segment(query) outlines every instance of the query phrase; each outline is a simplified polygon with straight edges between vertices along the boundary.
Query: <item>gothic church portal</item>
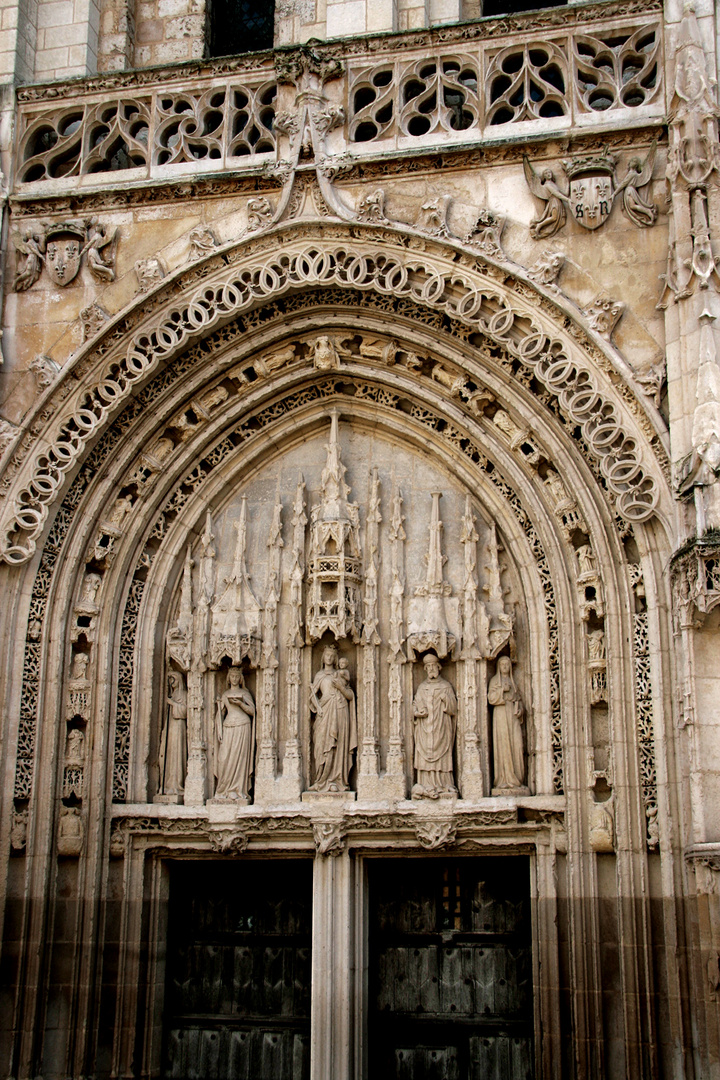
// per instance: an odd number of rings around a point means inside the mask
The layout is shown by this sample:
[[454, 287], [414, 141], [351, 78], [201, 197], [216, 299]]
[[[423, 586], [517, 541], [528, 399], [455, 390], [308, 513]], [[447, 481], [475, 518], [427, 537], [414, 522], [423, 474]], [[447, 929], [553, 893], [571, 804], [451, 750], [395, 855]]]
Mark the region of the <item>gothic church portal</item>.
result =
[[168, 1080], [516, 1080], [720, 1077], [720, 710], [720, 295], [717, 13], [711, 0], [606, 0], [540, 7], [490, 0], [285, 0], [277, 5], [219, 0], [7, 0], [0, 29], [4, 271], [0, 439], [0, 763], [1, 1077]]

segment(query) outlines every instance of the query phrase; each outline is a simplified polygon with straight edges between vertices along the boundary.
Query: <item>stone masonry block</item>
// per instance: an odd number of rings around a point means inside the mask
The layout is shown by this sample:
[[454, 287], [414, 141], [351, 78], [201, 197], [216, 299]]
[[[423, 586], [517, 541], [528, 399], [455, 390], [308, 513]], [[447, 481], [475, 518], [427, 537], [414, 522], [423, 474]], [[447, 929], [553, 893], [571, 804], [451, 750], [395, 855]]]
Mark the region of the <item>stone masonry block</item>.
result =
[[158, 15], [161, 17], [174, 17], [187, 14], [189, 13], [189, 0], [159, 0], [158, 5]]
[[162, 63], [185, 60], [189, 58], [189, 46], [186, 40], [165, 42], [155, 47], [154, 54], [154, 62]]
[[366, 32], [366, 6], [364, 0], [346, 0], [346, 2], [329, 4], [327, 11], [327, 37], [333, 37], [345, 36]]
[[137, 24], [136, 33], [136, 42], [141, 45], [163, 41], [163, 21], [159, 19], [145, 20]]
[[202, 35], [204, 20], [201, 16], [186, 15], [182, 17], [173, 19], [169, 19], [165, 21], [165, 39], [170, 40], [193, 37], [198, 37]]
[[72, 23], [74, 19], [73, 3], [68, 0], [58, 0], [58, 2], [45, 3], [40, 6], [38, 13], [38, 27], [41, 28], [65, 26]]
[[37, 74], [46, 77], [50, 77], [50, 73], [55, 71], [56, 68], [68, 67], [68, 50], [66, 46], [65, 48], [45, 49], [37, 53], [35, 63], [35, 70]]

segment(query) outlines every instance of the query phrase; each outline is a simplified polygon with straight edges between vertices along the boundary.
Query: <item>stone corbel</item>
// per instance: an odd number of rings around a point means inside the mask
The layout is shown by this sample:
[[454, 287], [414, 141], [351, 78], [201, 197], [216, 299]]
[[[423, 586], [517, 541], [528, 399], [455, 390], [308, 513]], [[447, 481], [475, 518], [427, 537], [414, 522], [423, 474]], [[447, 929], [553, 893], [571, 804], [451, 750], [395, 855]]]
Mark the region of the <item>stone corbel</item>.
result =
[[428, 820], [418, 820], [415, 825], [415, 832], [419, 842], [425, 850], [439, 850], [449, 848], [455, 845], [457, 840], [457, 824], [452, 820], [444, 820], [430, 819]]
[[248, 835], [236, 828], [226, 826], [218, 828], [211, 827], [209, 833], [209, 840], [214, 851], [221, 854], [230, 854], [234, 855], [241, 854], [246, 851], [249, 843]]
[[342, 821], [321, 821], [313, 823], [313, 836], [317, 855], [330, 857], [340, 855], [345, 851], [346, 843], [346, 831]]

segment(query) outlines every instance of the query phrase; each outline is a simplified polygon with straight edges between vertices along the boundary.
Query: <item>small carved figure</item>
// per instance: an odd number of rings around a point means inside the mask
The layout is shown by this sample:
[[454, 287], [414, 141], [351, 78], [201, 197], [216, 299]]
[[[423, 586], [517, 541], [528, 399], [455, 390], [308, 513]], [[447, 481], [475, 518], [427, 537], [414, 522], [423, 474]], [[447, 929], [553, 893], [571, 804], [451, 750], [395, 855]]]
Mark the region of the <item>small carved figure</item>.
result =
[[595, 560], [590, 543], [582, 545], [576, 549], [576, 553], [579, 569], [579, 580], [596, 576]]
[[521, 697], [513, 678], [511, 660], [506, 656], [501, 656], [498, 662], [496, 674], [491, 678], [488, 688], [488, 702], [493, 708], [492, 722], [493, 734], [494, 778], [493, 791], [516, 791], [524, 788], [525, 768], [523, 737], [523, 705]]
[[204, 257], [212, 253], [216, 248], [218, 243], [215, 235], [209, 227], [205, 226], [198, 226], [190, 231], [188, 238], [190, 243], [190, 259], [198, 259]]
[[451, 201], [451, 195], [443, 195], [422, 204], [418, 217], [414, 227], [435, 236], [450, 236], [447, 221], [447, 216]]
[[218, 703], [216, 715], [216, 737], [217, 741], [216, 766], [217, 783], [214, 797], [218, 800], [235, 800], [249, 802], [249, 793], [254, 764], [255, 730], [255, 704], [252, 696], [245, 686], [242, 670], [234, 665], [229, 669], [227, 677], [227, 689]]
[[257, 373], [263, 377], [267, 377], [274, 371], [285, 365], [294, 361], [296, 348], [295, 344], [290, 344], [285, 348], [264, 355], [253, 361], [253, 365]]
[[440, 675], [441, 667], [436, 655], [428, 652], [423, 659], [427, 678], [418, 686], [413, 703], [415, 742], [414, 754], [415, 782], [411, 794], [413, 799], [457, 794], [454, 780], [453, 759], [456, 725], [457, 702], [454, 690], [450, 683]]
[[80, 600], [76, 606], [76, 610], [82, 612], [95, 613], [98, 611], [97, 600], [97, 594], [102, 582], [102, 577], [96, 573], [88, 573], [84, 578]]
[[466, 238], [466, 242], [477, 248], [485, 254], [497, 259], [504, 259], [505, 255], [501, 247], [500, 242], [505, 223], [505, 217], [497, 214], [488, 209], [484, 209], [479, 212], [476, 222]]
[[336, 345], [328, 335], [322, 335], [316, 339], [313, 348], [314, 367], [319, 370], [329, 370], [338, 368], [340, 365], [340, 358]]
[[87, 681], [87, 668], [90, 658], [88, 654], [83, 652], [79, 652], [74, 655], [70, 676], [70, 680], [74, 682], [83, 682]]
[[352, 764], [352, 756], [357, 747], [357, 733], [355, 697], [349, 683], [349, 672], [346, 661], [341, 668], [335, 646], [328, 646], [323, 651], [322, 666], [314, 678], [310, 692], [310, 710], [315, 716], [313, 724], [313, 753], [314, 771], [311, 791], [336, 793], [349, 790], [349, 775]]
[[79, 767], [84, 764], [85, 756], [85, 736], [82, 730], [78, 728], [73, 728], [68, 733], [66, 743], [65, 762], [67, 766]]
[[133, 507], [133, 503], [132, 499], [128, 494], [116, 500], [107, 519], [106, 524], [114, 528], [119, 530], [122, 526], [126, 517], [131, 513]]
[[55, 377], [60, 370], [58, 365], [49, 357], [42, 355], [35, 358], [31, 363], [29, 368], [35, 376], [37, 391], [40, 395], [53, 382]]
[[138, 260], [135, 264], [135, 271], [138, 281], [140, 291], [145, 292], [152, 288], [165, 277], [165, 269], [161, 261], [158, 257], [150, 257], [142, 260]]
[[84, 833], [81, 812], [77, 806], [63, 807], [60, 816], [58, 834], [58, 854], [68, 856], [79, 856], [82, 852]]
[[592, 803], [590, 807], [589, 820], [589, 836], [590, 846], [593, 851], [601, 853], [612, 853], [614, 849], [614, 820], [612, 798], [606, 803]]
[[399, 347], [397, 340], [393, 339], [388, 342], [381, 339], [373, 338], [362, 338], [359, 347], [359, 352], [362, 357], [379, 361], [389, 366], [395, 363]]
[[584, 309], [590, 328], [609, 340], [613, 331], [625, 309], [625, 303], [600, 295], [595, 300], [591, 306]]
[[17, 433], [18, 429], [13, 423], [4, 419], [0, 419], [0, 455], [2, 455], [10, 444], [14, 439]]
[[16, 851], [25, 850], [27, 839], [28, 809], [13, 812], [12, 818], [10, 838], [11, 848]]
[[567, 208], [570, 204], [568, 195], [559, 188], [555, 182], [554, 174], [551, 169], [545, 168], [539, 175], [526, 156], [522, 159], [526, 180], [532, 194], [546, 204], [543, 213], [530, 224], [530, 233], [533, 239], [538, 240], [551, 237], [565, 225], [567, 218]]
[[83, 342], [87, 341], [98, 333], [109, 319], [109, 315], [97, 302], [93, 302], [92, 304], [80, 310], [80, 319], [82, 323], [83, 333]]
[[559, 291], [556, 284], [557, 279], [565, 261], [565, 256], [561, 253], [556, 252], [546, 254], [536, 261], [528, 270], [528, 276], [537, 283], [545, 286], [555, 292]]
[[87, 242], [84, 250], [87, 256], [87, 265], [94, 277], [101, 282], [111, 282], [115, 280], [116, 272], [115, 267], [118, 233], [117, 229], [109, 230], [107, 226], [101, 224], [94, 218], [89, 221], [87, 232]]
[[267, 198], [263, 197], [249, 199], [247, 206], [248, 224], [247, 228], [249, 232], [256, 231], [270, 224], [272, 220], [274, 212], [272, 205]]
[[567, 492], [561, 479], [558, 473], [552, 469], [548, 469], [543, 483], [551, 494], [556, 507], [568, 500]]
[[385, 193], [383, 189], [379, 188], [373, 192], [369, 193], [361, 198], [358, 204], [356, 212], [357, 220], [363, 222], [382, 224], [387, 222], [387, 218], [385, 214]]
[[160, 769], [160, 793], [166, 795], [179, 795], [183, 794], [187, 764], [187, 693], [181, 673], [173, 671], [168, 674], [169, 695], [166, 699], [166, 714], [160, 741], [159, 759]]
[[597, 629], [589, 632], [587, 636], [588, 642], [588, 657], [590, 662], [603, 661], [606, 657], [606, 652], [605, 635], [603, 629]]

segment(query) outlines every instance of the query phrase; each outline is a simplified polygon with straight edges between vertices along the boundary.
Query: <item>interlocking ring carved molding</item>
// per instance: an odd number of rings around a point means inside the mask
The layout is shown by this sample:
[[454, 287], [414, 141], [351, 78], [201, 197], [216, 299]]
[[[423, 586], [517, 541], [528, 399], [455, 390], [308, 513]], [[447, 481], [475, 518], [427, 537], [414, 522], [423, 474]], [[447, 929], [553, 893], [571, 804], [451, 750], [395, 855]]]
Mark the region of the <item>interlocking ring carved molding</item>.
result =
[[[90, 440], [94, 439], [120, 405], [153, 371], [214, 326], [267, 301], [297, 289], [327, 285], [374, 291], [389, 298], [407, 299], [457, 320], [516, 357], [558, 401], [561, 412], [577, 425], [623, 517], [636, 523], [648, 520], [659, 502], [658, 463], [648, 445], [648, 421], [637, 405], [634, 416], [596, 362], [612, 370], [612, 355], [597, 343], [585, 343], [594, 363], [562, 324], [570, 325], [577, 338], [584, 336], [558, 304], [554, 320], [548, 316], [548, 301], [523, 284], [521, 299], [503, 283], [489, 280], [477, 255], [463, 257], [460, 247], [421, 240], [399, 229], [365, 227], [317, 226], [315, 237], [307, 237], [307, 223], [301, 240], [298, 227], [287, 227], [282, 245], [276, 232], [236, 245], [198, 264], [198, 268], [166, 278], [150, 296], [150, 312], [143, 318], [142, 303], [134, 314], [143, 322], [133, 330], [131, 316], [111, 322], [108, 329], [80, 352], [55, 389], [55, 400], [42, 400], [27, 426], [42, 439], [42, 448], [35, 448], [21, 464], [16, 460], [2, 520], [2, 556], [8, 563], [22, 563], [31, 557], [49, 510]], [[83, 385], [75, 395], [71, 390], [79, 374]], [[177, 302], [178, 285], [185, 298]]]

